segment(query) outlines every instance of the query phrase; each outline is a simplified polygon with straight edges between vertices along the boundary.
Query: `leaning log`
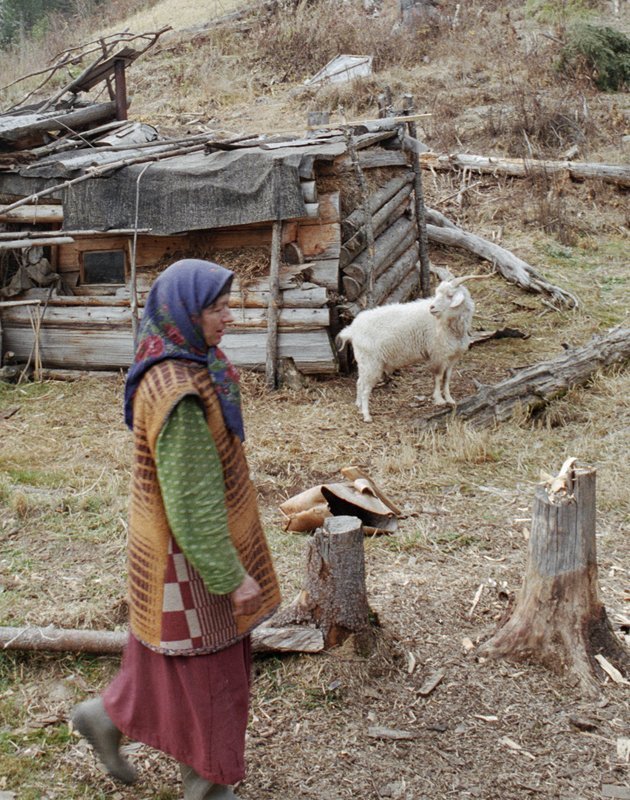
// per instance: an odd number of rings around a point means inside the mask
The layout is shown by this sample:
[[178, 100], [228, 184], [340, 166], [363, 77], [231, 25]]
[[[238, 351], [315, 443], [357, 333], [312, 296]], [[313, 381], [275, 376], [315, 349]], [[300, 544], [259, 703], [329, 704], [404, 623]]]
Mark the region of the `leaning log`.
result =
[[491, 262], [502, 275], [509, 281], [528, 291], [533, 292], [547, 294], [553, 301], [566, 306], [577, 308], [579, 304], [577, 297], [571, 293], [550, 283], [530, 265], [504, 248], [494, 243], [456, 227], [442, 227], [428, 223], [427, 230], [429, 240], [443, 245], [458, 247], [474, 254]]
[[630, 167], [626, 166], [570, 161], [558, 161], [527, 159], [509, 159], [467, 154], [440, 155], [429, 152], [419, 154], [420, 165], [425, 169], [440, 170], [467, 170], [474, 173], [498, 174], [514, 177], [529, 177], [533, 175], [545, 175], [564, 174], [575, 180], [596, 179], [624, 187], [630, 186]]
[[596, 337], [582, 347], [570, 349], [556, 358], [521, 369], [512, 377], [493, 385], [484, 385], [473, 395], [460, 402], [455, 409], [443, 409], [419, 421], [419, 427], [434, 429], [444, 427], [454, 418], [469, 421], [475, 426], [481, 427], [510, 419], [517, 410], [525, 410], [530, 415], [540, 411], [549, 403], [565, 394], [570, 387], [584, 384], [601, 368], [624, 364], [630, 360], [630, 329], [618, 326], [607, 333]]
[[[128, 637], [127, 631], [84, 630], [56, 628], [52, 626], [42, 627], [0, 627], [0, 649], [9, 650], [90, 653], [116, 655], [122, 652]], [[252, 652], [318, 652], [324, 649], [323, 634], [315, 628], [299, 625], [275, 626], [271, 620], [253, 631], [252, 636]]]
[[615, 634], [599, 596], [597, 574], [595, 502], [596, 470], [590, 467], [576, 467], [574, 458], [568, 459], [558, 475], [537, 488], [533, 509], [528, 561], [521, 591], [510, 617], [494, 635], [478, 651], [480, 656], [541, 663], [554, 671], [577, 679], [583, 692], [589, 696], [597, 696], [601, 679], [607, 677], [600, 665], [602, 657], [618, 672], [620, 680], [629, 683], [624, 677], [630, 678], [630, 655]]

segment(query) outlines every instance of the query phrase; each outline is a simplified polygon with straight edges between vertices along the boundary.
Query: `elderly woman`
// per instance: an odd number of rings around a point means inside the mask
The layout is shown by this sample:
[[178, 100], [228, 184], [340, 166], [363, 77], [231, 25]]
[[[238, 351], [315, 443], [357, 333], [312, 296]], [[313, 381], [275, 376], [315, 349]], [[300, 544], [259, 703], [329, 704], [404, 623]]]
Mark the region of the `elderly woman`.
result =
[[260, 521], [242, 445], [244, 435], [237, 373], [218, 346], [231, 317], [228, 302], [233, 273], [211, 262], [187, 259], [173, 264], [156, 279], [148, 296], [139, 330], [134, 363], [128, 373], [125, 394], [125, 418], [135, 437], [129, 525], [128, 556], [130, 632], [120, 671], [101, 696], [79, 704], [72, 713], [73, 726], [91, 743], [110, 775], [127, 784], [137, 779], [134, 767], [118, 752], [122, 734], [168, 753], [180, 763], [185, 800], [222, 800], [236, 797], [229, 786], [244, 778], [244, 750], [249, 700], [250, 630], [272, 614], [279, 604], [278, 584]]

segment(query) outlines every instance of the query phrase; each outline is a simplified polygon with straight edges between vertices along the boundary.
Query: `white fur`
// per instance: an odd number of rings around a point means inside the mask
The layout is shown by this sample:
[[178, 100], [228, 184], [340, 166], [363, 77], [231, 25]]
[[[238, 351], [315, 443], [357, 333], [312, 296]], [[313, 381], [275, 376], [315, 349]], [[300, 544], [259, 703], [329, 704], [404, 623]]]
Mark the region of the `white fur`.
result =
[[468, 349], [471, 341], [469, 333], [474, 309], [474, 303], [467, 289], [456, 280], [440, 282], [434, 297], [410, 302], [386, 305], [360, 312], [350, 325], [340, 332], [336, 341], [340, 350], [351, 341], [358, 368], [356, 403], [363, 415], [364, 421], [370, 422], [369, 401], [373, 388], [383, 376], [398, 368], [425, 361], [434, 377], [433, 401], [436, 405], [455, 404], [449, 389], [450, 377], [454, 364]]

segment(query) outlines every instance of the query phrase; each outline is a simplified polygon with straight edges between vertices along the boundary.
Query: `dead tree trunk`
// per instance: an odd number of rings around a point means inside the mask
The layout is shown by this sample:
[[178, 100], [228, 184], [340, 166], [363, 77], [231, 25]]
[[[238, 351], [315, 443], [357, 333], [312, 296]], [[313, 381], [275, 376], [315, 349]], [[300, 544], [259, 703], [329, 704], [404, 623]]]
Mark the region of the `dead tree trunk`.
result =
[[574, 458], [565, 463], [560, 475], [537, 489], [534, 503], [527, 568], [520, 594], [510, 618], [480, 649], [479, 654], [487, 657], [537, 661], [554, 670], [564, 672], [577, 678], [583, 691], [590, 695], [597, 695], [600, 671], [595, 656], [602, 656], [622, 672], [630, 676], [630, 656], [612, 630], [598, 593], [595, 529], [595, 498], [596, 472], [592, 467], [574, 468]]
[[569, 387], [586, 383], [596, 371], [604, 367], [627, 362], [630, 358], [630, 329], [617, 327], [599, 337], [595, 337], [583, 347], [569, 350], [556, 358], [521, 369], [513, 376], [493, 385], [481, 385], [477, 393], [461, 401], [454, 410], [449, 408], [434, 413], [418, 421], [418, 427], [434, 429], [446, 426], [455, 416], [462, 420], [468, 420], [475, 426], [480, 427], [509, 419], [517, 409], [526, 409], [528, 413], [535, 413], [553, 400], [565, 394]]
[[323, 633], [325, 649], [341, 644], [349, 635], [370, 633], [370, 609], [368, 604], [365, 581], [364, 550], [364, 537], [360, 521], [357, 517], [339, 516], [326, 519], [323, 528], [318, 529], [309, 542], [306, 560], [306, 583], [291, 607], [280, 611], [271, 621], [273, 625], [296, 624], [315, 624]]

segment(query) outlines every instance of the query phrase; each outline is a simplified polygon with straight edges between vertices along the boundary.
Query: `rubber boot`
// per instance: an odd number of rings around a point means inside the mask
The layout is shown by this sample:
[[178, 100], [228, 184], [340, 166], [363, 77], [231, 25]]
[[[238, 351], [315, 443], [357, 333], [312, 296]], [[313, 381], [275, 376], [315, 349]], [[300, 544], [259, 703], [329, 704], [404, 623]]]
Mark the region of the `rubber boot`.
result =
[[190, 767], [180, 763], [180, 771], [183, 783], [184, 793], [184, 800], [239, 800], [229, 786], [210, 782], [200, 776]]
[[106, 712], [102, 699], [98, 697], [83, 702], [76, 706], [71, 715], [72, 724], [79, 732], [92, 746], [96, 754], [110, 775], [125, 784], [133, 784], [137, 779], [137, 772], [130, 762], [119, 753], [119, 746], [122, 735], [111, 720]]

